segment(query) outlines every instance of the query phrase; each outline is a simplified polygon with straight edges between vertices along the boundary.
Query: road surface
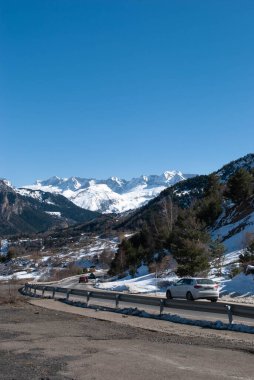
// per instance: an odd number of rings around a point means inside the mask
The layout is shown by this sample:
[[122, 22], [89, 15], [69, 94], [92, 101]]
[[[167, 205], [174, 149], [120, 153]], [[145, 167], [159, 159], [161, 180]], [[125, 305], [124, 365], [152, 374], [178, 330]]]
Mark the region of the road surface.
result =
[[[0, 305], [0, 380], [39, 380], [43, 379], [54, 380], [110, 380], [114, 379], [129, 380], [160, 380], [165, 379], [180, 380], [184, 379], [193, 380], [233, 380], [252, 380], [254, 371], [253, 353], [254, 353], [253, 337], [245, 334], [222, 331], [203, 330], [196, 327], [178, 325], [154, 320], [131, 317], [124, 318], [114, 313], [106, 313], [119, 319], [114, 321], [104, 321], [102, 316], [98, 316], [99, 320], [82, 315], [71, 314], [75, 308], [52, 300], [36, 300], [36, 302], [50, 302], [63, 307], [69, 307], [71, 312], [64, 312], [60, 310], [49, 310], [41, 307], [24, 304], [12, 306], [8, 305]], [[147, 326], [134, 327], [133, 323], [143, 323]], [[86, 312], [86, 309], [77, 309], [81, 312]], [[158, 331], [148, 331], [154, 328]]]

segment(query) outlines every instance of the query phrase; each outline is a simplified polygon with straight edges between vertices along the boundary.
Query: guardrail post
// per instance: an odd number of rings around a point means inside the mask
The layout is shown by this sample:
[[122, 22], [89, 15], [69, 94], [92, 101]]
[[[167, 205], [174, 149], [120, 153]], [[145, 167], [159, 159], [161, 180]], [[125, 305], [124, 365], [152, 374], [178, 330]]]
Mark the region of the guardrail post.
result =
[[233, 320], [233, 315], [231, 305], [226, 305], [228, 315], [229, 323], [230, 324], [232, 324]]
[[55, 294], [56, 290], [57, 289], [53, 288], [52, 296], [53, 300], [55, 298]]
[[45, 289], [45, 287], [43, 287], [42, 293], [42, 297], [44, 297]]
[[162, 315], [164, 308], [164, 300], [162, 299], [160, 299], [160, 315]]
[[34, 287], [34, 294], [36, 294], [36, 287]]
[[87, 300], [86, 305], [88, 308], [89, 304], [90, 296], [91, 292], [87, 292]]
[[116, 308], [120, 307], [119, 306], [119, 299], [120, 297], [118, 293], [116, 296], [115, 302], [116, 300]]
[[71, 288], [70, 290], [67, 290], [66, 296], [66, 300], [69, 300], [69, 296], [71, 292]]

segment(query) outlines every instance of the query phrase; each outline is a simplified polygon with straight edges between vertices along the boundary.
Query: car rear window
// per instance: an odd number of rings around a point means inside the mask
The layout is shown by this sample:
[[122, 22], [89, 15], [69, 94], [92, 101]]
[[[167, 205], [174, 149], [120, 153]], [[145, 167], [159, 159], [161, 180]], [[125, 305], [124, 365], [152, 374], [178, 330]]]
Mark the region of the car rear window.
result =
[[212, 280], [208, 279], [198, 279], [196, 280], [197, 284], [214, 284], [214, 282]]

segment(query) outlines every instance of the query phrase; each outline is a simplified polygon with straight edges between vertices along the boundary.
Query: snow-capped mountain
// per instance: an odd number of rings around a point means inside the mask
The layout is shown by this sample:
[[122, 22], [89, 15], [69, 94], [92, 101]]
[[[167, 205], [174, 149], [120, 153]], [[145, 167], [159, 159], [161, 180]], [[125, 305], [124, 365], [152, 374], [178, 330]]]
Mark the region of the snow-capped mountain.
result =
[[61, 194], [80, 207], [93, 211], [98, 211], [104, 213], [118, 213], [137, 208], [145, 204], [150, 200], [157, 196], [161, 191], [168, 187], [173, 185], [178, 182], [194, 176], [190, 174], [183, 174], [179, 171], [167, 171], [160, 175], [141, 176], [130, 180], [121, 179], [114, 177], [104, 180], [99, 180], [92, 178], [88, 179], [86, 178], [74, 177], [66, 178], [52, 177], [46, 180], [37, 180], [34, 185], [29, 185], [22, 187], [27, 189], [38, 190]]

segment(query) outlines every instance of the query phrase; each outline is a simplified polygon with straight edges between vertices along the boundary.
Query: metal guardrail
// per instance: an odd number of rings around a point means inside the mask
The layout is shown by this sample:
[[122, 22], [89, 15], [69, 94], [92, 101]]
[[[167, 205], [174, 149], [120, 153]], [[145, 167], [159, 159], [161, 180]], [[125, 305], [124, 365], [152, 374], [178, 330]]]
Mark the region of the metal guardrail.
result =
[[183, 300], [171, 300], [164, 298], [162, 298], [147, 296], [126, 294], [115, 292], [75, 289], [46, 285], [30, 284], [26, 283], [24, 287], [24, 291], [25, 293], [33, 291], [33, 294], [37, 294], [37, 290], [42, 292], [41, 295], [44, 296], [46, 292], [52, 292], [52, 298], [55, 298], [57, 293], [66, 295], [66, 299], [68, 300], [70, 295], [75, 295], [81, 297], [85, 297], [87, 305], [89, 304], [90, 298], [110, 300], [115, 302], [116, 309], [118, 308], [120, 302], [125, 302], [153, 306], [158, 306], [161, 314], [165, 308], [174, 308], [178, 309], [223, 314], [227, 313], [229, 319], [229, 323], [233, 323], [233, 316], [236, 316], [248, 318], [254, 318], [254, 307], [250, 306], [236, 304], [214, 303], [207, 303], [200, 301], [191, 302]]

